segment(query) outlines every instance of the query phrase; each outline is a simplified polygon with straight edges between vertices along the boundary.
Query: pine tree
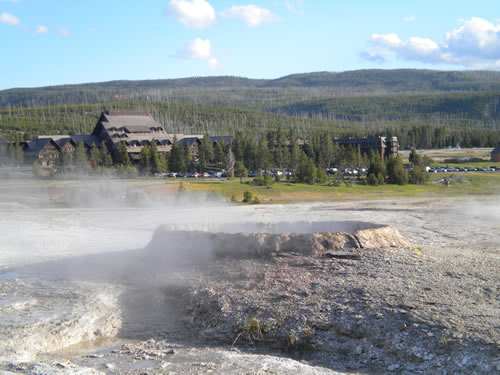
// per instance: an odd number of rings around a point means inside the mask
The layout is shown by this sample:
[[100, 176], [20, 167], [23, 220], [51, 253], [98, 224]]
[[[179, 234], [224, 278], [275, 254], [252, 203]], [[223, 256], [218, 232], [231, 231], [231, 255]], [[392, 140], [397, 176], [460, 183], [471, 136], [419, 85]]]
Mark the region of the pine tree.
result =
[[57, 172], [60, 173], [64, 174], [69, 172], [69, 171], [73, 166], [73, 155], [69, 152], [65, 150], [62, 150], [59, 154], [56, 162], [57, 168]]
[[303, 151], [300, 155], [299, 160], [297, 167], [296, 177], [299, 182], [304, 182], [310, 184], [314, 184], [315, 179], [316, 171], [313, 160], [307, 157], [307, 156]]
[[113, 154], [114, 158], [114, 164], [117, 166], [121, 165], [122, 166], [126, 167], [131, 166], [131, 162], [130, 158], [128, 154], [127, 148], [124, 142], [120, 142], [120, 143], [114, 145], [114, 150]]
[[222, 137], [221, 137], [219, 142], [217, 142], [214, 152], [214, 160], [216, 164], [220, 166], [221, 165], [223, 164], [225, 155], [224, 150], [224, 141]]
[[78, 141], [75, 148], [73, 157], [75, 169], [77, 173], [84, 173], [88, 172], [89, 167], [89, 163], [85, 146], [83, 141], [79, 140], [81, 141]]
[[429, 176], [426, 170], [424, 161], [421, 156], [417, 154], [417, 153], [414, 147], [410, 152], [409, 160], [412, 164], [412, 170], [409, 176], [409, 182], [413, 184], [418, 184], [423, 185], [429, 180]]
[[321, 183], [322, 184], [326, 182], [327, 178], [327, 176], [324, 168], [320, 167], [316, 168], [316, 173], [315, 178], [317, 183]]
[[183, 149], [181, 145], [179, 145], [176, 137], [175, 135], [173, 141], [169, 154], [168, 164], [170, 172], [184, 172], [185, 170], [185, 165], [183, 165]]
[[257, 163], [257, 167], [262, 170], [267, 170], [270, 168], [271, 164], [271, 154], [268, 147], [268, 143], [265, 137], [261, 137], [259, 140], [258, 144]]
[[259, 151], [258, 150], [258, 146], [254, 138], [249, 136], [246, 140], [243, 152], [243, 162], [246, 167], [251, 170], [257, 170], [258, 168], [258, 163], [257, 156]]
[[236, 161], [234, 167], [234, 174], [235, 176], [240, 178], [240, 183], [242, 183], [242, 179], [243, 177], [247, 177], [248, 173], [248, 172], [244, 165], [242, 161]]
[[408, 174], [404, 166], [401, 158], [399, 156], [395, 157], [390, 157], [387, 161], [387, 170], [388, 178], [389, 182], [393, 184], [404, 185], [408, 183]]
[[199, 161], [199, 168], [200, 172], [202, 172], [206, 171], [207, 167], [207, 166], [214, 158], [214, 154], [213, 147], [212, 143], [208, 134], [206, 133], [203, 138], [201, 143], [198, 157]]
[[[192, 152], [190, 147], [186, 143], [182, 148], [182, 165], [184, 166], [184, 170], [188, 172], [194, 172], [196, 168], [193, 162]], [[223, 161], [224, 159], [224, 155], [223, 155], [221, 160]]]
[[149, 145], [145, 144], [139, 154], [139, 170], [142, 175], [147, 175], [150, 173], [151, 169], [151, 151]]
[[151, 173], [156, 174], [165, 172], [162, 168], [161, 162], [160, 160], [160, 156], [158, 152], [158, 148], [155, 140], [153, 140], [151, 144], [150, 157], [150, 163]]
[[100, 147], [100, 158], [103, 165], [104, 166], [108, 168], [112, 167], [113, 163], [113, 160], [111, 155], [104, 141], [102, 141]]
[[298, 144], [298, 141], [296, 133], [294, 129], [291, 129], [289, 134], [289, 138], [288, 140], [290, 145], [290, 149], [288, 163], [288, 169], [295, 173], [299, 159], [299, 157], [301, 152], [300, 148]]
[[91, 166], [94, 170], [95, 169], [100, 165], [102, 165], [103, 161], [102, 163], [101, 155], [98, 148], [97, 147], [94, 142], [91, 148], [90, 153], [90, 160]]

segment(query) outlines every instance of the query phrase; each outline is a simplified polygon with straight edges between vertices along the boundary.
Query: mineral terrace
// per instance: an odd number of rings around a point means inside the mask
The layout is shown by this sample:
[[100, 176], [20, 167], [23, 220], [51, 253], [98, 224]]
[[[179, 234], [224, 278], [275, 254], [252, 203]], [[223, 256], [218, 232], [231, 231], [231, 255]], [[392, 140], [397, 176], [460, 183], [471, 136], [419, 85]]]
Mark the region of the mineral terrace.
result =
[[352, 202], [281, 206], [232, 207], [227, 209], [246, 220], [204, 225], [188, 225], [171, 221], [155, 230], [149, 243], [142, 249], [50, 259], [12, 267], [0, 275], [0, 372], [11, 374], [196, 374], [200, 373], [257, 374], [384, 374], [495, 374], [500, 371], [499, 264], [500, 227], [496, 201], [466, 201], [456, 208], [456, 201], [416, 200], [396, 202]]

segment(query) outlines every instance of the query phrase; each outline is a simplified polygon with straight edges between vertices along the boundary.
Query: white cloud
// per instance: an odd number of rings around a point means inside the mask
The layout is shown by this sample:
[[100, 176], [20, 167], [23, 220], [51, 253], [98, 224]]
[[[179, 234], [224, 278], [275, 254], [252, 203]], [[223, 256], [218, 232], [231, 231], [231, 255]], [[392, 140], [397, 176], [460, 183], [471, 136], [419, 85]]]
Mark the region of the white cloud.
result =
[[58, 30], [58, 34], [63, 37], [67, 37], [71, 35], [71, 32], [66, 28], [63, 27]]
[[88, 31], [93, 33], [97, 33], [101, 32], [101, 29], [96, 27], [90, 26], [88, 27]]
[[375, 47], [375, 52], [386, 53], [391, 52], [404, 59], [420, 61], [426, 63], [447, 63], [469, 67], [498, 69], [500, 65], [500, 26], [483, 19], [473, 17], [468, 20], [461, 20], [462, 26], [444, 34], [443, 42], [439, 43], [433, 40], [416, 36], [410, 37], [407, 41], [403, 41], [395, 34], [373, 34], [368, 41]]
[[206, 28], [215, 22], [216, 18], [215, 12], [212, 6], [206, 0], [171, 0], [167, 7], [167, 13], [177, 18], [184, 26], [197, 29]]
[[374, 44], [382, 48], [393, 49], [399, 48], [402, 44], [402, 42], [398, 36], [394, 33], [390, 33], [392, 34], [372, 34], [370, 41]]
[[248, 27], [257, 27], [263, 23], [270, 23], [283, 21], [280, 17], [272, 13], [269, 9], [257, 7], [257, 6], [251, 4], [249, 5], [238, 6], [234, 5], [230, 8], [224, 10], [220, 13], [221, 17], [226, 18], [237, 18], [241, 19], [245, 22]]
[[209, 59], [212, 53], [211, 50], [211, 44], [210, 40], [205, 40], [198, 38], [194, 40], [187, 43], [183, 51], [185, 56], [189, 58], [200, 59]]
[[44, 34], [48, 32], [48, 28], [45, 26], [41, 25], [39, 26], [35, 29], [35, 33], [38, 34]]
[[445, 39], [444, 44], [449, 52], [453, 55], [457, 56], [478, 57], [484, 59], [500, 59], [500, 25], [495, 25], [483, 19], [473, 17], [470, 20], [464, 21], [462, 26], [445, 34]]
[[438, 44], [430, 39], [426, 38], [414, 37], [410, 37], [407, 42], [402, 44], [402, 54], [406, 56], [407, 59], [439, 59], [440, 48]]
[[402, 19], [406, 22], [411, 22], [415, 21], [416, 17], [414, 15], [410, 15], [410, 16], [405, 17]]
[[4, 12], [0, 14], [0, 22], [3, 23], [13, 25], [18, 25], [20, 24], [20, 20], [16, 17], [8, 13]]
[[198, 37], [197, 39], [190, 41], [185, 45], [183, 50], [177, 54], [178, 56], [183, 58], [203, 60], [207, 62], [210, 68], [215, 70], [219, 68], [220, 64], [217, 59], [213, 56], [211, 44], [210, 40], [204, 40]]

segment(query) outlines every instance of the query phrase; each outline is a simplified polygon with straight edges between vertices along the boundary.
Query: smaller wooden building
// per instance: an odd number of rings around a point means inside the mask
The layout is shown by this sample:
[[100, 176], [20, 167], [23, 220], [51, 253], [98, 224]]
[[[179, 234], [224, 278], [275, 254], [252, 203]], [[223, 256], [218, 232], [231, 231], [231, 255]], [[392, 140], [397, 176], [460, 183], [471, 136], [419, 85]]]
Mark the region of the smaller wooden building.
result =
[[47, 167], [51, 167], [55, 165], [60, 154], [61, 148], [53, 139], [49, 138], [36, 138], [35, 140], [28, 142], [24, 143], [24, 161], [26, 164], [30, 164], [37, 160], [41, 166]]
[[385, 137], [377, 136], [379, 137], [357, 138], [352, 138], [334, 139], [333, 142], [345, 147], [352, 147], [356, 148], [359, 146], [362, 153], [368, 154], [372, 151], [378, 153], [382, 158], [395, 157], [398, 155], [399, 149], [399, 143], [397, 137]]

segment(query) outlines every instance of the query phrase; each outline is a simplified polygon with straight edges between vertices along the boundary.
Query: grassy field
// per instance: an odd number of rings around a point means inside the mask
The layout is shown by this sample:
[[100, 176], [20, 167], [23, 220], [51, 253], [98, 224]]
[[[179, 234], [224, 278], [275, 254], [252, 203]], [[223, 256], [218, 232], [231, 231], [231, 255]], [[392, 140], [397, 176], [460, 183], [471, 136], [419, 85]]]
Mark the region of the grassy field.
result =
[[[498, 195], [500, 188], [500, 172], [489, 173], [473, 172], [466, 173], [442, 173], [430, 175], [431, 181], [425, 185], [406, 185], [402, 186], [396, 185], [370, 186], [358, 184], [347, 185], [343, 183], [339, 186], [317, 185], [312, 185], [284, 182], [275, 183], [269, 187], [252, 185], [250, 179], [243, 180], [243, 184], [237, 179], [229, 181], [201, 180], [188, 179], [182, 181], [183, 187], [189, 192], [209, 191], [225, 199], [242, 201], [244, 191], [249, 191], [260, 199], [261, 203], [275, 203], [309, 201], [360, 200], [422, 198], [435, 198], [457, 196], [485, 196]], [[180, 180], [168, 179], [167, 184], [180, 184]]]
[[[422, 156], [426, 156], [431, 159], [437, 163], [444, 162], [445, 159], [459, 158], [479, 158], [489, 160], [491, 155], [492, 148], [448, 148], [446, 149], [439, 149], [417, 150], [417, 153]], [[403, 159], [403, 160], [407, 162], [410, 151], [404, 150], [399, 152], [399, 154]]]
[[442, 166], [447, 167], [454, 167], [458, 168], [469, 167], [479, 168], [490, 167], [495, 167], [500, 170], [500, 162], [494, 162], [482, 161], [480, 162], [476, 162], [454, 163], [443, 163], [445, 162], [432, 163], [432, 167], [437, 167]]

